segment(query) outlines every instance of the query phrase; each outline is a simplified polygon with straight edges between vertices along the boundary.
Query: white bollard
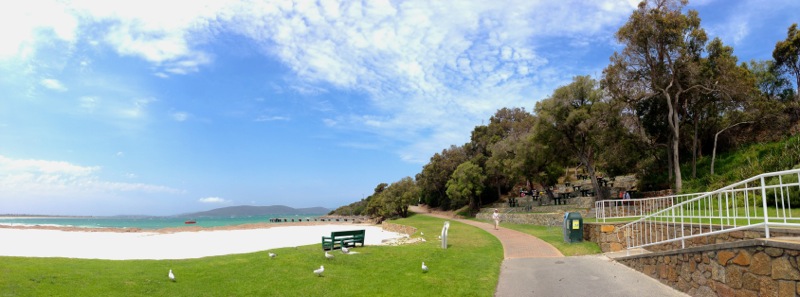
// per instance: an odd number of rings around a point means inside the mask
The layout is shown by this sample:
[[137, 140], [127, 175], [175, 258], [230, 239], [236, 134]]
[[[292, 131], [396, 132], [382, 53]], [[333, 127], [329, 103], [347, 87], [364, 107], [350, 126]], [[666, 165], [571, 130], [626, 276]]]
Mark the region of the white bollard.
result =
[[447, 248], [447, 233], [449, 226], [449, 221], [446, 221], [443, 227], [441, 236], [442, 248], [445, 249]]

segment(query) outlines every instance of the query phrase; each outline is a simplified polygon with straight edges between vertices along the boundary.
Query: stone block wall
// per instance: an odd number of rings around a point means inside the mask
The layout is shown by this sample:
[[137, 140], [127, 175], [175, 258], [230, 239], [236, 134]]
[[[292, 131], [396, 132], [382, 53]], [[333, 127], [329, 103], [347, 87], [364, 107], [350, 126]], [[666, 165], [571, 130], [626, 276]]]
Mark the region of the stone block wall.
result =
[[797, 265], [800, 260], [800, 244], [794, 242], [756, 239], [664, 252], [618, 258], [617, 261], [656, 279], [669, 286], [693, 296], [800, 296], [800, 270]]
[[614, 252], [623, 250], [627, 247], [625, 238], [623, 237], [621, 233], [616, 232], [618, 228], [625, 223], [584, 223], [584, 240], [597, 243], [603, 252]]
[[[597, 242], [603, 252], [615, 252], [627, 248], [627, 238], [623, 232], [618, 232], [620, 227], [626, 223], [586, 223], [584, 226], [584, 240]], [[684, 240], [684, 244], [685, 248], [697, 247], [723, 243], [738, 242], [743, 240], [765, 238], [765, 233], [763, 229], [752, 229], [750, 230], [740, 230], [709, 236], [698, 237]], [[800, 230], [771, 228], [770, 237], [800, 237]], [[682, 249], [681, 242], [677, 241], [648, 247], [647, 250], [652, 251], [664, 251]], [[699, 233], [699, 227], [692, 227], [686, 226], [684, 230], [686, 234], [695, 234]], [[647, 232], [659, 232], [659, 226], [668, 225], [651, 224], [652, 230]], [[629, 233], [629, 237], [634, 238]]]
[[384, 221], [381, 224], [382, 229], [388, 231], [406, 234], [411, 235], [417, 232], [417, 229], [414, 227], [396, 224], [390, 223]]
[[[504, 213], [501, 217], [501, 225], [503, 222], [519, 224], [529, 224], [547, 226], [561, 226], [563, 223], [564, 214], [563, 213]], [[481, 212], [476, 215], [476, 219], [484, 220], [493, 224], [491, 217], [493, 213], [489, 212]]]

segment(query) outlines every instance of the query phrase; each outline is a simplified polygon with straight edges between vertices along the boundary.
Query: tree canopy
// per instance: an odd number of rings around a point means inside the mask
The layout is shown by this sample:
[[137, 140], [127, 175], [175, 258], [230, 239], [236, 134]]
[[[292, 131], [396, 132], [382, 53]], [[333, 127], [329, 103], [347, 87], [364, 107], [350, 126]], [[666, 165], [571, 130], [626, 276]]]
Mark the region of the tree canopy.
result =
[[639, 188], [643, 190], [673, 189], [682, 192], [684, 174], [682, 164], [690, 164], [692, 179], [697, 173], [697, 160], [703, 156], [731, 150], [741, 145], [781, 137], [795, 131], [800, 117], [800, 102], [789, 78], [793, 76], [800, 83], [800, 35], [795, 24], [789, 28], [786, 40], [778, 41], [773, 54], [774, 60], [739, 63], [733, 48], [718, 38], [709, 39], [702, 27], [698, 11], [685, 10], [687, 0], [647, 0], [642, 2], [615, 34], [623, 49], [613, 54], [601, 77], [575, 76], [569, 84], [556, 87], [548, 98], [532, 98], [533, 112], [528, 112], [522, 107], [503, 107], [489, 118], [487, 125], [475, 126], [466, 144], [453, 145], [433, 155], [414, 178], [406, 177], [392, 184], [380, 183], [369, 197], [339, 209], [340, 213], [365, 214], [385, 218], [408, 215], [408, 205], [420, 202], [433, 207], [456, 209], [467, 206], [474, 210], [523, 188], [545, 190], [552, 199], [550, 187], [565, 180], [565, 168], [582, 168], [591, 178], [596, 194], [605, 192], [594, 177], [601, 175], [636, 174], [640, 181]]

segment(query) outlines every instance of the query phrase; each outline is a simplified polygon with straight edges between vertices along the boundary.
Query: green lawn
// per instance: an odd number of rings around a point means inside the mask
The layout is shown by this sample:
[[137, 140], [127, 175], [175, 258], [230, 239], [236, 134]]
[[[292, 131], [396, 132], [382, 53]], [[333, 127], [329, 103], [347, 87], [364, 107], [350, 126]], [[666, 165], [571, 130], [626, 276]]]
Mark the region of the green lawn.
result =
[[[0, 297], [13, 296], [347, 296], [493, 296], [503, 258], [502, 246], [496, 238], [483, 230], [456, 222], [451, 222], [448, 250], [442, 249], [436, 236], [441, 230], [443, 220], [426, 216], [416, 215], [409, 218], [393, 221], [398, 224], [413, 226], [426, 234], [427, 242], [400, 246], [372, 246], [351, 249], [359, 254], [345, 255], [337, 251], [333, 260], [326, 260], [319, 244], [307, 246], [270, 250], [278, 255], [270, 260], [266, 251], [253, 253], [180, 260], [89, 260], [83, 259], [0, 257]], [[321, 265], [325, 266], [324, 277], [318, 277], [311, 272]], [[176, 274], [177, 282], [169, 281], [166, 274], [170, 268]], [[431, 270], [424, 274], [420, 267], [423, 260]]]
[[523, 224], [501, 223], [501, 226], [507, 228], [530, 234], [552, 245], [566, 256], [577, 256], [603, 253], [597, 243], [585, 241], [574, 243], [566, 243], [564, 240], [562, 227], [553, 227]]

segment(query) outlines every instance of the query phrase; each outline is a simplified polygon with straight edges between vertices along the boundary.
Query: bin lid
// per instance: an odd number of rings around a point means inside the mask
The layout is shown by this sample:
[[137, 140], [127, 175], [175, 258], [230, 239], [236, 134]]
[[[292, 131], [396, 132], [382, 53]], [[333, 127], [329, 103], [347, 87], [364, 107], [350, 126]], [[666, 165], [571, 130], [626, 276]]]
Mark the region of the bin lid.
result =
[[566, 217], [568, 219], [582, 219], [582, 217], [580, 213], [578, 212], [569, 212]]

